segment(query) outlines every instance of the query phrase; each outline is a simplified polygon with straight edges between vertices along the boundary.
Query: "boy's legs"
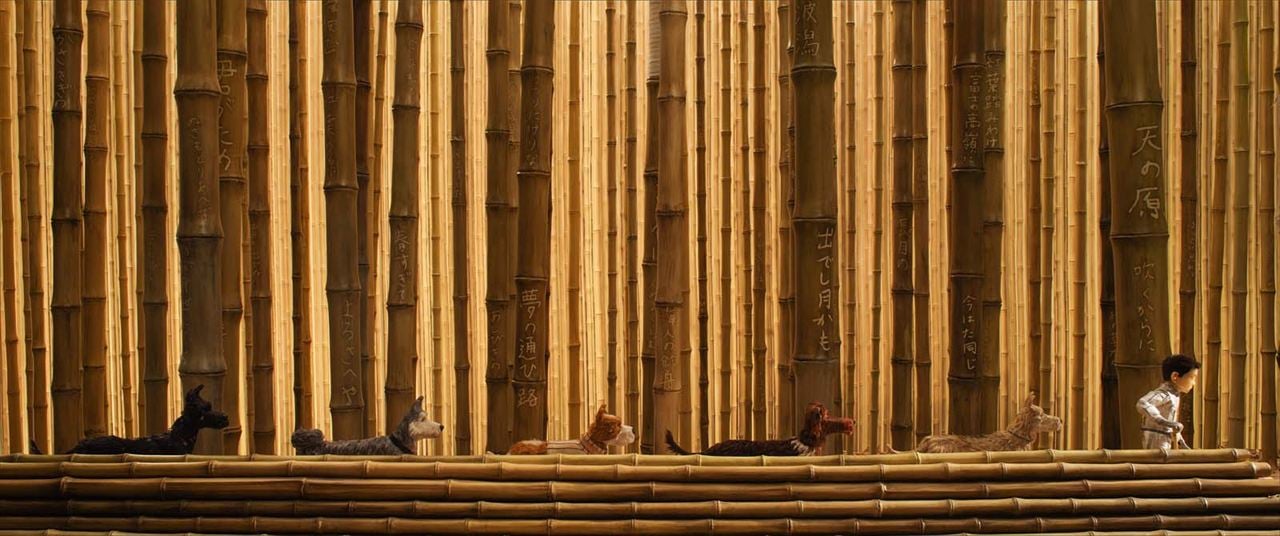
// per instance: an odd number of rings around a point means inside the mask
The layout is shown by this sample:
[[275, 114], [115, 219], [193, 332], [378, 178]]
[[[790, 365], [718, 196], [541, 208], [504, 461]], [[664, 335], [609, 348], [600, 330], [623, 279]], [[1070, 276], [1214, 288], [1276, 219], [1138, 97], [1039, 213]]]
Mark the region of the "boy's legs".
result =
[[1166, 433], [1143, 430], [1143, 449], [1168, 449], [1172, 447], [1170, 436]]

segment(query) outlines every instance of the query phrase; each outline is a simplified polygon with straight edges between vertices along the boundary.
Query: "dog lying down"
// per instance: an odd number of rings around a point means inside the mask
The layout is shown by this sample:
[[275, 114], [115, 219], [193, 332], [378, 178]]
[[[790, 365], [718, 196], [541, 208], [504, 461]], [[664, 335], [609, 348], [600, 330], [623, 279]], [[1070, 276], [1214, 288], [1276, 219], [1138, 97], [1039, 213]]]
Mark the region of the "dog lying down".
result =
[[300, 429], [295, 431], [290, 440], [299, 455], [317, 455], [322, 454], [345, 455], [391, 455], [414, 454], [413, 446], [419, 440], [440, 437], [444, 429], [443, 425], [427, 417], [422, 408], [423, 397], [419, 396], [410, 407], [393, 433], [371, 438], [351, 440], [325, 440], [323, 432], [317, 429]]
[[[1033, 391], [1025, 400], [1023, 406], [1012, 423], [1007, 429], [979, 436], [970, 436], [942, 434], [928, 436], [920, 441], [915, 451], [923, 453], [937, 453], [1029, 450], [1036, 437], [1041, 433], [1059, 431], [1062, 427], [1061, 418], [1045, 413], [1041, 407], [1035, 404], [1036, 395]], [[887, 446], [887, 452], [898, 452]]]
[[546, 441], [537, 439], [526, 440], [515, 443], [507, 452], [511, 455], [572, 454], [606, 454], [609, 446], [624, 446], [635, 441], [636, 436], [631, 425], [623, 425], [620, 418], [607, 412], [607, 405], [601, 404], [588, 431], [577, 440]]
[[[98, 436], [84, 439], [65, 454], [138, 454], [161, 455], [182, 455], [192, 453], [198, 433], [202, 429], [222, 429], [229, 425], [227, 415], [213, 409], [211, 403], [203, 399], [200, 394], [203, 388], [202, 384], [190, 390], [184, 396], [184, 405], [182, 414], [173, 422], [168, 432], [139, 438], [123, 438], [111, 435]], [[29, 446], [33, 454], [42, 454], [33, 440]]]
[[[760, 440], [733, 439], [720, 442], [697, 454], [719, 456], [809, 456], [820, 454], [828, 435], [835, 434], [847, 434], [853, 431], [854, 420], [847, 418], [832, 418], [823, 404], [816, 402], [811, 402], [806, 409], [804, 425], [795, 436], [786, 439]], [[679, 455], [694, 454], [678, 446], [669, 429], [666, 433], [666, 443], [670, 451]]]

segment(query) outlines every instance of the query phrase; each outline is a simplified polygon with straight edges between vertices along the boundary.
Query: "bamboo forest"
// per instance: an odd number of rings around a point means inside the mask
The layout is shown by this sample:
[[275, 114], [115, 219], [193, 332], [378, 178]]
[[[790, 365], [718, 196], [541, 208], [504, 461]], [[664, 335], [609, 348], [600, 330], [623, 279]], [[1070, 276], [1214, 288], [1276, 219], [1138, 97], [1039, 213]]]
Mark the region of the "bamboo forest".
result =
[[[188, 454], [218, 456], [302, 456], [297, 430], [318, 429], [329, 442], [395, 436], [410, 406], [441, 428], [402, 447], [413, 456], [483, 460], [534, 439], [550, 455], [559, 441], [586, 438], [606, 415], [634, 429], [634, 442], [603, 445], [605, 455], [670, 455], [707, 450], [721, 441], [787, 438], [805, 426], [814, 402], [852, 427], [819, 445], [820, 455], [893, 456], [938, 433], [977, 436], [1005, 430], [1031, 402], [1061, 425], [1026, 438], [1033, 453], [1144, 449], [1143, 396], [1162, 385], [1165, 357], [1179, 353], [1199, 362], [1195, 387], [1172, 400], [1187, 454], [1237, 448], [1262, 465], [1277, 462], [1276, 162], [1277, 5], [1268, 1], [740, 0], [182, 0], [6, 0], [0, 3], [0, 334], [0, 452], [8, 463], [63, 453], [94, 437], [163, 434], [196, 398], [226, 416], [224, 426], [201, 431]], [[454, 530], [425, 524], [409, 532]]]

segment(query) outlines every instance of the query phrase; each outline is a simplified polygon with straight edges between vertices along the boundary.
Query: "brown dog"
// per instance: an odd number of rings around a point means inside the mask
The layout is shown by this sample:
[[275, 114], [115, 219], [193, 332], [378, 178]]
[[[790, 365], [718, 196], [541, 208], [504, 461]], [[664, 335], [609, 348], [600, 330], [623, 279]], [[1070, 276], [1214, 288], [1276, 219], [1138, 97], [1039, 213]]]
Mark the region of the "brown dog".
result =
[[931, 435], [922, 440], [915, 451], [925, 453], [936, 453], [1029, 450], [1037, 435], [1044, 432], [1059, 431], [1062, 427], [1062, 420], [1058, 417], [1046, 414], [1042, 408], [1034, 404], [1037, 395], [1033, 392], [1025, 401], [1014, 422], [1007, 429], [980, 436], [938, 435]]
[[606, 405], [601, 404], [588, 431], [577, 440], [566, 440], [548, 441], [533, 439], [517, 442], [508, 450], [508, 454], [515, 455], [563, 454], [602, 454], [607, 453], [608, 446], [624, 446], [635, 441], [636, 437], [631, 425], [624, 425], [619, 417], [606, 412]]

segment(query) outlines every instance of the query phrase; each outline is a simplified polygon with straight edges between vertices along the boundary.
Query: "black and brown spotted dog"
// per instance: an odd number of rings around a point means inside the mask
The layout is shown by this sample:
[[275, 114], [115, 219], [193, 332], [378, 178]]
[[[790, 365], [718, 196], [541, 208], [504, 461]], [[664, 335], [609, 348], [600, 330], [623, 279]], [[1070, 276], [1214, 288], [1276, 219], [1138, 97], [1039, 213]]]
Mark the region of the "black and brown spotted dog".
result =
[[[804, 425], [795, 436], [786, 439], [760, 440], [733, 439], [720, 442], [697, 454], [720, 456], [809, 456], [820, 454], [828, 435], [852, 433], [854, 422], [851, 418], [832, 418], [823, 404], [816, 402], [811, 402], [806, 409]], [[669, 429], [666, 433], [666, 444], [671, 452], [681, 455], [694, 454], [678, 446]]]
[[333, 454], [338, 455], [391, 455], [414, 454], [413, 446], [418, 440], [441, 437], [444, 427], [443, 425], [427, 417], [422, 408], [423, 396], [418, 396], [393, 433], [371, 438], [351, 440], [325, 440], [323, 432], [317, 429], [300, 429], [295, 431], [290, 440], [299, 455]]
[[[65, 453], [70, 454], [140, 454], [177, 455], [190, 454], [193, 450], [199, 430], [206, 428], [213, 429], [222, 429], [229, 425], [226, 414], [213, 410], [211, 403], [203, 399], [200, 395], [203, 385], [199, 385], [185, 393], [183, 413], [173, 422], [170, 430], [166, 433], [138, 438], [125, 438], [109, 435], [87, 438]], [[33, 454], [40, 454], [33, 441], [30, 445]]]

